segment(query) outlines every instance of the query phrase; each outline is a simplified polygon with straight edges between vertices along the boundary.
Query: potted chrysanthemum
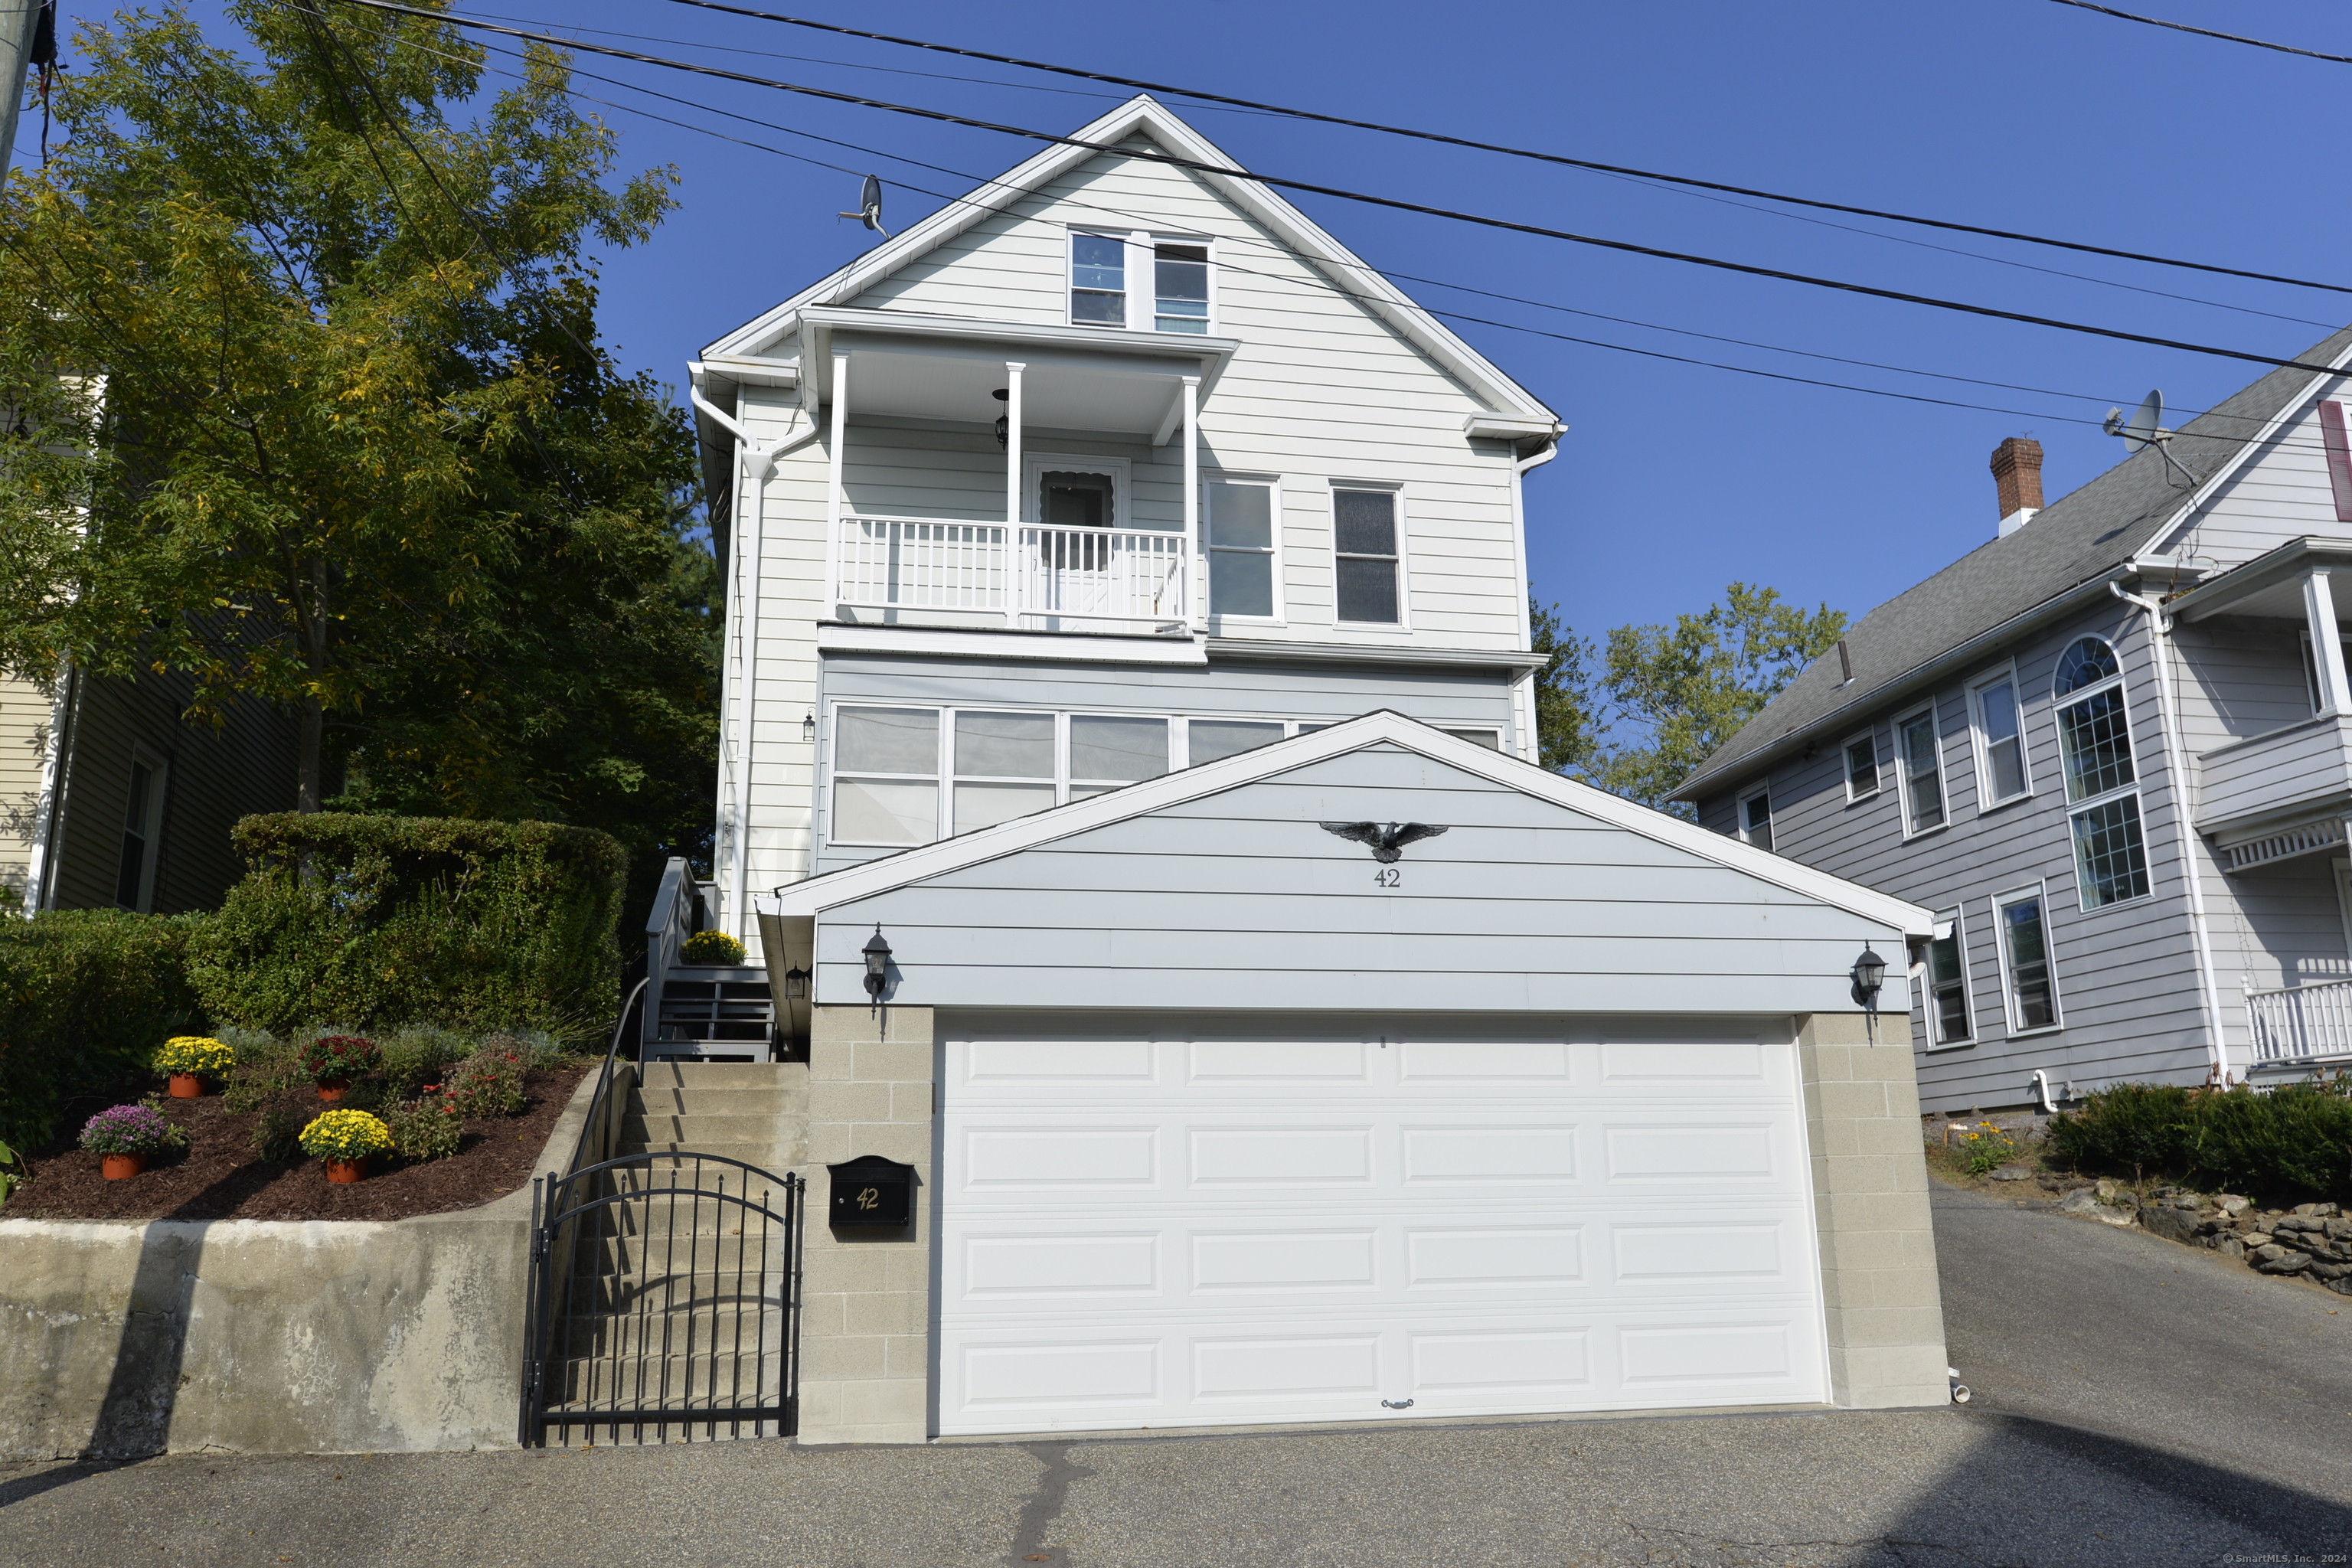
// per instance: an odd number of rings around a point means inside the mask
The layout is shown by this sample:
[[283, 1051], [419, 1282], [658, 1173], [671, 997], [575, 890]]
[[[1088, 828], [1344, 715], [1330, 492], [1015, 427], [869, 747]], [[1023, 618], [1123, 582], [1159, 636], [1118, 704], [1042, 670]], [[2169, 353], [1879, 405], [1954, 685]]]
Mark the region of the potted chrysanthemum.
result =
[[152, 1069], [168, 1074], [170, 1096], [173, 1098], [196, 1098], [202, 1095], [204, 1079], [225, 1079], [236, 1063], [233, 1048], [218, 1039], [205, 1037], [181, 1036], [170, 1037], [153, 1057]]
[[305, 1047], [300, 1060], [303, 1071], [317, 1086], [318, 1100], [331, 1103], [341, 1100], [351, 1080], [381, 1066], [381, 1053], [375, 1042], [362, 1037], [320, 1036]]
[[79, 1147], [100, 1156], [102, 1177], [110, 1181], [129, 1179], [143, 1172], [150, 1156], [175, 1144], [174, 1129], [158, 1111], [144, 1104], [125, 1104], [109, 1108], [88, 1120], [80, 1134]]
[[353, 1110], [335, 1110], [321, 1113], [304, 1128], [298, 1140], [304, 1153], [326, 1163], [328, 1182], [339, 1184], [356, 1183], [364, 1177], [368, 1157], [393, 1148], [394, 1140], [385, 1122], [370, 1113]]

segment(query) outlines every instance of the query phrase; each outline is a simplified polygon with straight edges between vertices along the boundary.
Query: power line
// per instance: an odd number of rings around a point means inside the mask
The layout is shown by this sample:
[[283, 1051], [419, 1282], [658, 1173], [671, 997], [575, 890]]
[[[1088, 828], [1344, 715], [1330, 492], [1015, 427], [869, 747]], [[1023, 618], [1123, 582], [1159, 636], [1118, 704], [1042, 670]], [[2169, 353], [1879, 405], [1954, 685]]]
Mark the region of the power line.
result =
[[2294, 360], [2091, 325], [1637, 244], [1372, 195], [1163, 153], [1157, 153], [774, 79], [420, 9], [385, 0], [342, 0], [343, 4], [518, 37], [560, 48], [576, 48], [687, 72], [1060, 145], [1066, 145], [1230, 178], [1532, 236], [1958, 312], [2262, 364], [2322, 371], [2328, 369]]
[[[1585, 160], [1442, 133], [1385, 124], [861, 29], [704, 0], [671, 0], [678, 4], [762, 20], [1157, 92], [1164, 92], [1242, 109], [1423, 140], [1548, 163], [1915, 225], [2185, 268], [2336, 292], [2352, 292], [2352, 286], [2331, 284], [2146, 254], [2034, 235], [1874, 209]], [[2081, 0], [2060, 0], [2104, 11], [2109, 9]], [[2150, 21], [2121, 12], [2108, 13], [2133, 20]]]
[[[2127, 12], [2087, 0], [2055, 0], [2056, 3], [2098, 13], [2119, 19], [2328, 62], [2352, 64], [2352, 57], [2326, 53]], [[698, 4], [701, 0], [681, 0], [688, 4]]]

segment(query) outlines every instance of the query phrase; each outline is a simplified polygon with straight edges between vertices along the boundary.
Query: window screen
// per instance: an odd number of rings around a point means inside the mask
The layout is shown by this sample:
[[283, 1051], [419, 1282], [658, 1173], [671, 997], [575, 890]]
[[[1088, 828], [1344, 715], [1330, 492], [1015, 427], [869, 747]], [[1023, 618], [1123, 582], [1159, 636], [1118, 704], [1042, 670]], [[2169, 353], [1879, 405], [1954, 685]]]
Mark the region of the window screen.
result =
[[1342, 489], [1334, 493], [1337, 619], [1343, 622], [1398, 624], [1399, 613], [1396, 498], [1393, 492]]
[[1206, 485], [1209, 555], [1210, 606], [1212, 614], [1270, 617], [1275, 614], [1273, 486], [1265, 483], [1218, 480]]
[[1986, 774], [1983, 784], [1987, 804], [2000, 804], [2026, 793], [2027, 776], [2014, 682], [2002, 679], [1977, 689], [1980, 732]]
[[845, 707], [836, 710], [831, 837], [841, 842], [908, 845], [929, 843], [939, 835], [939, 715], [936, 710]]
[[1076, 714], [1070, 719], [1069, 756], [1070, 796], [1075, 799], [1107, 792], [1125, 784], [1160, 776], [1170, 770], [1170, 722], [1163, 718]]
[[1942, 825], [1945, 814], [1935, 716], [1932, 708], [1903, 721], [1897, 731], [1905, 778], [1908, 830], [1915, 834]]
[[953, 756], [954, 790], [952, 802], [955, 831], [961, 833], [993, 826], [1055, 805], [1055, 719], [1051, 713], [999, 713], [960, 711], [955, 716]]
[[2046, 937], [2042, 898], [2038, 895], [2002, 904], [2000, 910], [2002, 936], [2008, 963], [2011, 1014], [2016, 1029], [2024, 1030], [2052, 1026], [2057, 1021], [2056, 998]]
[[1188, 724], [1189, 764], [1196, 766], [1285, 738], [1285, 724], [1276, 721], [1193, 720]]
[[1160, 243], [1154, 247], [1155, 298], [1155, 328], [1161, 331], [1202, 334], [1208, 330], [1209, 302], [1209, 260], [1207, 246], [1197, 243]]

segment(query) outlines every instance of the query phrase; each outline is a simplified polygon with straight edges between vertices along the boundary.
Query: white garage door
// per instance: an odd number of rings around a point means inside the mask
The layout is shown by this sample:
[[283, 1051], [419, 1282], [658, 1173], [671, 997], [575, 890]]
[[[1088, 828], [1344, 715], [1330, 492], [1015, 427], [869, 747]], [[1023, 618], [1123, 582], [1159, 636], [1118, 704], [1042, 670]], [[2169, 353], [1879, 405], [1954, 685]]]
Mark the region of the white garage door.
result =
[[940, 1183], [940, 1432], [952, 1434], [1824, 1401], [1823, 1331], [1793, 1047], [1784, 1041], [1686, 1037], [1673, 1040], [961, 1039], [947, 1046]]

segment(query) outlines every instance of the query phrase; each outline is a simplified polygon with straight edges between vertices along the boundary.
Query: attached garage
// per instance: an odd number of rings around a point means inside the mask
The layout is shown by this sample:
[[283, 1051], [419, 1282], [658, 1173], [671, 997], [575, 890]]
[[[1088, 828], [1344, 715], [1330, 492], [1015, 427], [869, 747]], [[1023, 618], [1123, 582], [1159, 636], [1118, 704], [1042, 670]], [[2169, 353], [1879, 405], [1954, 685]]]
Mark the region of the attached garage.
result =
[[[1699, 1407], [1884, 1405], [1941, 1402], [1944, 1357], [1907, 1033], [1904, 953], [1929, 931], [1926, 912], [1604, 795], [1386, 712], [780, 890], [760, 910], [769, 963], [812, 968], [807, 1167], [821, 1195], [828, 1164], [876, 1154], [917, 1166], [917, 1222], [903, 1231], [814, 1233], [808, 1241], [802, 1437], [815, 1441]], [[1848, 974], [1864, 947], [1891, 956], [1878, 1005], [1897, 1026], [1881, 1045]], [[1442, 827], [1384, 861], [1330, 826], [1407, 822]], [[866, 952], [878, 933], [890, 949], [877, 998], [865, 995]]]

